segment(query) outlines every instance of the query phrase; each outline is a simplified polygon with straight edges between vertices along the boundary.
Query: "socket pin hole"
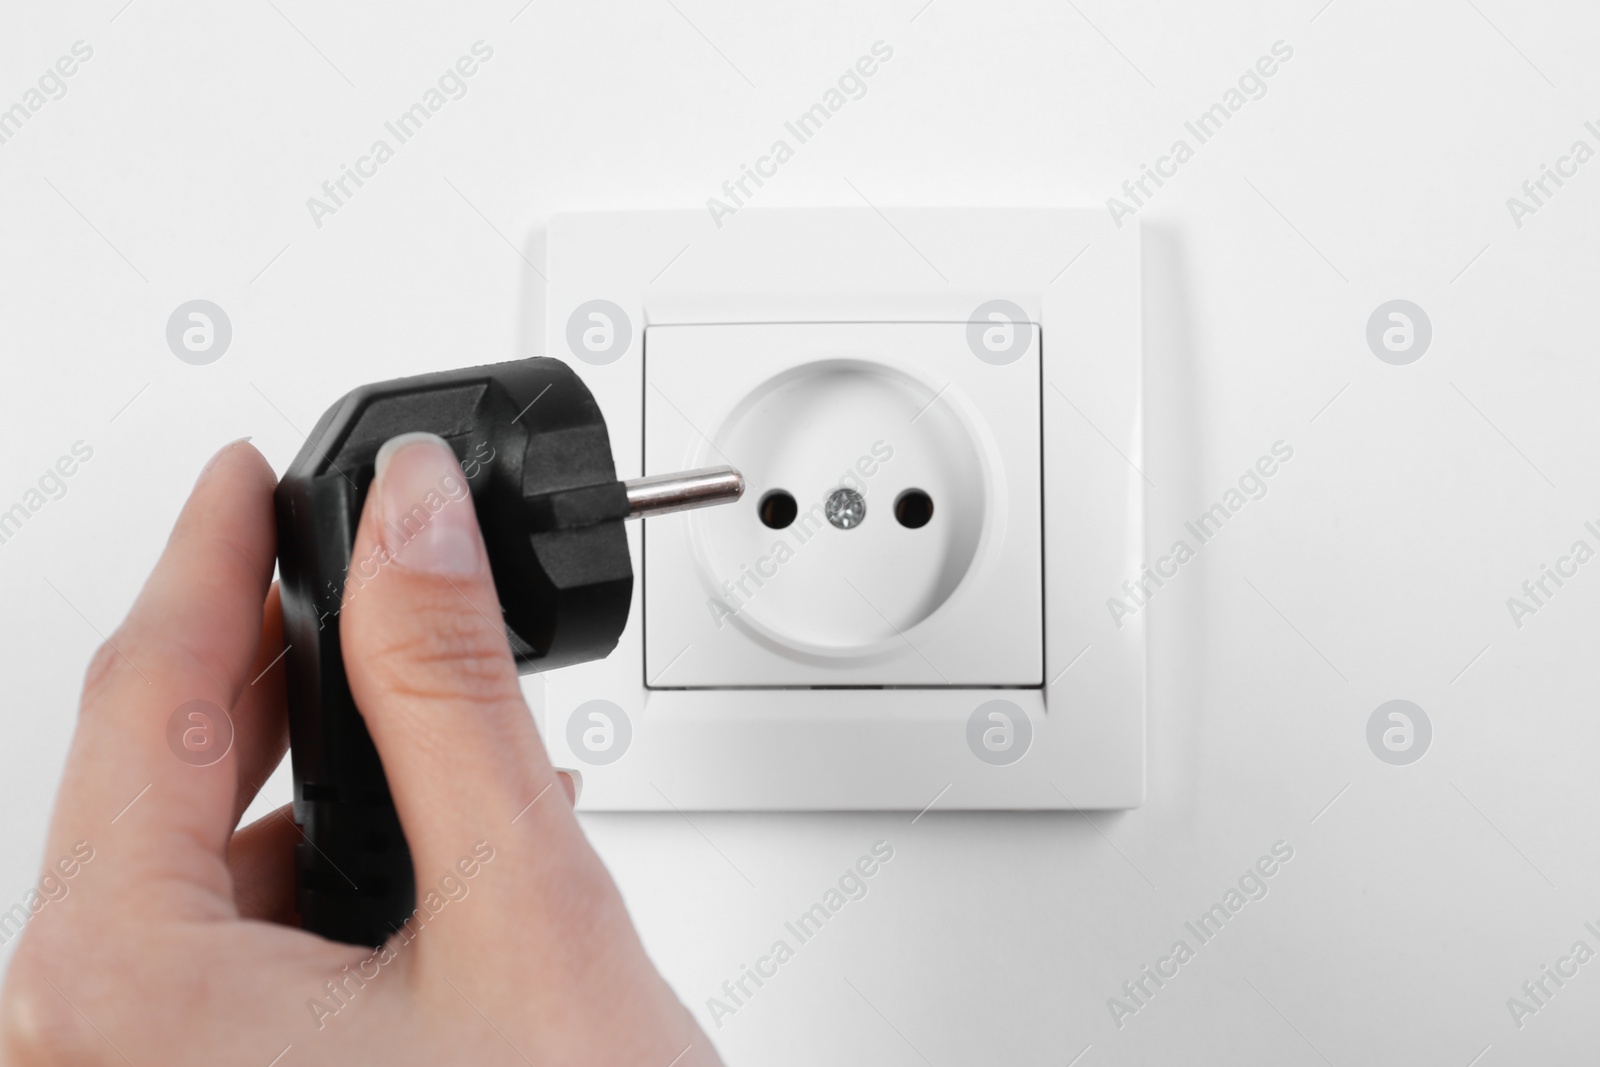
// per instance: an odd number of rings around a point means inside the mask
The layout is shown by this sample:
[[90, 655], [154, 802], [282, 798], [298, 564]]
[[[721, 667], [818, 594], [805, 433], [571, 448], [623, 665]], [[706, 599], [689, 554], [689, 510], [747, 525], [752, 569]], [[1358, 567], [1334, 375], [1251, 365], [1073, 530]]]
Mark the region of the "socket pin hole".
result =
[[786, 491], [780, 489], [770, 491], [763, 495], [758, 504], [758, 514], [763, 524], [772, 529], [785, 529], [793, 523], [798, 513], [797, 503], [793, 495]]
[[894, 506], [894, 514], [902, 526], [911, 529], [921, 528], [929, 522], [933, 514], [934, 506], [931, 497], [922, 489], [908, 489], [897, 497]]

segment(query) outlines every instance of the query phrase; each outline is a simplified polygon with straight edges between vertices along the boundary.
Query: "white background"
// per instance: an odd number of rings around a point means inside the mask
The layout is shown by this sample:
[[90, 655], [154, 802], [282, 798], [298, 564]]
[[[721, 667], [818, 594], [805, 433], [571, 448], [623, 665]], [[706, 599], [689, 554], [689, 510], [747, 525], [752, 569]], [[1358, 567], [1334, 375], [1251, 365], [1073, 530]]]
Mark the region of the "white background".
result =
[[[1589, 164], [1519, 229], [1505, 201], [1600, 119], [1596, 16], [1571, 5], [1483, 0], [1179, 3], [996, 4], [957, 0], [806, 4], [480, 2], [382, 6], [101, 0], [0, 9], [0, 107], [82, 39], [95, 56], [0, 152], [1, 508], [81, 438], [95, 456], [0, 552], [0, 655], [7, 690], [0, 753], [0, 892], [8, 905], [32, 884], [85, 662], [132, 600], [198, 467], [224, 441], [248, 433], [281, 471], [329, 402], [364, 381], [542, 352], [540, 227], [558, 209], [700, 206], [880, 38], [895, 57], [759, 195], [762, 206], [826, 204], [918, 204], [1103, 204], [1281, 38], [1295, 55], [1145, 209], [1148, 543], [1164, 547], [1280, 438], [1295, 457], [1150, 606], [1149, 802], [1135, 813], [967, 815], [592, 817], [586, 820], [661, 968], [733, 1062], [903, 1064], [1444, 1064], [1579, 1063], [1593, 1058], [1600, 962], [1592, 962], [1519, 1031], [1505, 1001], [1600, 919], [1594, 644], [1600, 563], [1591, 563], [1519, 631], [1505, 601], [1597, 520], [1593, 238], [1600, 221], [1600, 162]], [[1296, 849], [1271, 886], [1119, 1031], [1105, 1003], [1279, 839]], [[705, 1003], [879, 838], [896, 858], [744, 1008], [715, 1028]], [[316, 229], [304, 203], [480, 38], [495, 57], [344, 209]], [[232, 316], [233, 347], [209, 368], [180, 364], [163, 338], [172, 308], [202, 296]], [[1396, 696], [1424, 706], [1436, 733], [1425, 759], [1393, 768], [1367, 750], [1366, 717]], [[1366, 348], [1366, 317], [1393, 297], [1420, 303], [1436, 335], [1420, 363], [1389, 367]], [[1099, 246], [1131, 237], [1107, 219]]]

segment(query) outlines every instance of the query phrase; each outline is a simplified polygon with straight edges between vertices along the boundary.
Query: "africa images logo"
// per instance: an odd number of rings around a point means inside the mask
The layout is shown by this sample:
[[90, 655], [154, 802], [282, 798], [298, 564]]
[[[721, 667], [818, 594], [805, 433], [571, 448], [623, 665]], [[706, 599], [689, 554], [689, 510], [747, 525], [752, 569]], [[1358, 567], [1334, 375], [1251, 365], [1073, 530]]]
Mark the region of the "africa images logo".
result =
[[419, 98], [393, 120], [383, 123], [394, 144], [383, 136], [374, 140], [366, 153], [356, 157], [353, 167], [341, 162], [338, 176], [322, 182], [321, 197], [314, 195], [306, 199], [306, 207], [315, 228], [322, 229], [325, 216], [336, 215], [368, 181], [376, 177], [380, 167], [394, 158], [398, 149], [416, 136], [427, 122], [450, 102], [464, 98], [469, 92], [468, 82], [494, 55], [494, 48], [481, 39], [471, 44], [470, 55], [462, 55], [436, 79], [436, 84], [428, 87]]
[[1195, 920], [1184, 922], [1184, 928], [1195, 942], [1192, 946], [1186, 936], [1175, 940], [1167, 954], [1157, 959], [1153, 966], [1145, 965], [1135, 977], [1122, 983], [1122, 996], [1108, 996], [1106, 1003], [1112, 1020], [1120, 1031], [1128, 1019], [1147, 1008], [1157, 993], [1182, 972], [1182, 968], [1197, 957], [1199, 950], [1218, 937], [1226, 925], [1251, 903], [1264, 900], [1270, 892], [1269, 881], [1296, 855], [1293, 846], [1285, 840], [1278, 840], [1270, 847], [1270, 855], [1261, 855], [1226, 891], [1221, 898]]

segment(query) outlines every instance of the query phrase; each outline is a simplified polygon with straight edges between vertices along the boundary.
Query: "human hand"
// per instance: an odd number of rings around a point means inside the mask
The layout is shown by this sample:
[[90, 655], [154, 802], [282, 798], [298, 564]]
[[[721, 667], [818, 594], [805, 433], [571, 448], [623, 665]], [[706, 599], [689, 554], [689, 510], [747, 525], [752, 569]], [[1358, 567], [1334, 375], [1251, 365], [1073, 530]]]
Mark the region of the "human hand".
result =
[[[402, 514], [460, 468], [441, 441], [414, 437], [387, 445], [357, 533], [354, 555], [386, 561], [338, 617], [350, 687], [382, 760], [414, 861], [419, 903], [428, 917], [378, 950], [330, 942], [293, 926], [293, 846], [300, 837], [287, 806], [238, 831], [237, 822], [286, 749], [280, 604], [270, 582], [274, 564], [273, 473], [256, 449], [242, 442], [224, 448], [203, 471], [159, 561], [124, 623], [94, 657], [49, 834], [38, 905], [12, 960], [0, 1004], [0, 1059], [9, 1064], [272, 1064], [349, 1063], [622, 1064], [685, 1067], [718, 1063], [712, 1045], [645, 956], [614, 883], [582, 833], [521, 695], [481, 537], [469, 501], [449, 502], [405, 545], [385, 545], [384, 514]], [[198, 699], [229, 710], [234, 741], [222, 757], [204, 767], [179, 759], [167, 736], [174, 710]]]

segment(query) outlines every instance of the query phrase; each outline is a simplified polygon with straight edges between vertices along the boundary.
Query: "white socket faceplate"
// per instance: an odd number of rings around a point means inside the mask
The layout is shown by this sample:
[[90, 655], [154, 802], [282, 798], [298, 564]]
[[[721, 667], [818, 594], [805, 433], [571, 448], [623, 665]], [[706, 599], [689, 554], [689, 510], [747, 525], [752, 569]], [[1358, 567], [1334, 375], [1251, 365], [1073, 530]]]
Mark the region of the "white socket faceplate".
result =
[[[1063, 209], [891, 209], [843, 208], [741, 212], [718, 229], [702, 211], [558, 215], [549, 229], [549, 354], [568, 360], [593, 391], [606, 416], [620, 478], [726, 462], [745, 469], [750, 489], [738, 504], [629, 524], [637, 577], [629, 624], [610, 658], [528, 679], [526, 686], [555, 763], [583, 771], [582, 808], [597, 810], [921, 809], [938, 796], [940, 808], [1113, 808], [1139, 805], [1144, 793], [1144, 636], [1141, 615], [1116, 626], [1103, 605], [1139, 567], [1141, 552], [1139, 277], [1137, 233], [1108, 238], [1098, 212]], [[862, 494], [867, 518], [850, 530], [827, 523], [822, 504], [840, 486]], [[795, 496], [801, 517], [780, 531], [758, 521], [762, 495], [781, 488]], [[933, 519], [913, 530], [895, 520], [895, 501], [910, 489], [933, 499]]]

